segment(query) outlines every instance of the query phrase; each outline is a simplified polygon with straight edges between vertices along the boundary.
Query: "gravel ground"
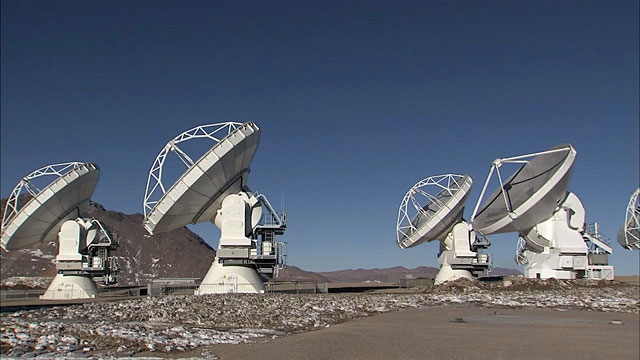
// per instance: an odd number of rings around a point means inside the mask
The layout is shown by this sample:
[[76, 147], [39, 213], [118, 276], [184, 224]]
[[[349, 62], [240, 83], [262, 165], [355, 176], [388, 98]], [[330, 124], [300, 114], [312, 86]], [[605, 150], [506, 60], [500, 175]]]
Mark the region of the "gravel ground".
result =
[[547, 308], [640, 313], [639, 286], [610, 282], [563, 281], [551, 280], [543, 281], [518, 278], [511, 278], [502, 282], [485, 284], [460, 281], [441, 286], [424, 289], [415, 294], [324, 294], [310, 295], [270, 294], [260, 295], [240, 294], [150, 297], [138, 300], [97, 303], [14, 312], [1, 314], [0, 340], [2, 357], [63, 357], [68, 358], [129, 356], [142, 353], [160, 356], [173, 355], [216, 344], [227, 343], [233, 344], [256, 341], [262, 341], [294, 333], [319, 329], [360, 317], [408, 308], [454, 305], [521, 308]]

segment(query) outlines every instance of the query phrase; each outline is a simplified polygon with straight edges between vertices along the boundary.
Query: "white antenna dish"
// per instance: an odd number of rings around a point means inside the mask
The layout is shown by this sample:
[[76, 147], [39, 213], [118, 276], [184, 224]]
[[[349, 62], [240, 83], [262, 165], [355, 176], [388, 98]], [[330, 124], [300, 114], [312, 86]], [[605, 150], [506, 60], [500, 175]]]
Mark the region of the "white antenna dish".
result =
[[[566, 196], [572, 167], [576, 156], [576, 150], [570, 145], [560, 145], [543, 152], [499, 159], [494, 161], [471, 219], [476, 230], [486, 234], [493, 234], [526, 230], [549, 218]], [[495, 170], [500, 186], [484, 203], [478, 212], [478, 207]], [[499, 169], [504, 164], [525, 164], [504, 182]]]
[[618, 234], [618, 241], [624, 249], [633, 250], [640, 250], [640, 187], [632, 193], [626, 210], [625, 221], [623, 226]]
[[[449, 175], [433, 176], [417, 182], [405, 195], [399, 209], [397, 227], [397, 244], [402, 248], [409, 248], [425, 242], [443, 239], [455, 224], [461, 220], [465, 202], [472, 184], [472, 179], [467, 175]], [[435, 195], [428, 192], [433, 189], [439, 190]]]
[[[249, 166], [253, 158], [259, 142], [259, 128], [252, 122], [245, 124], [229, 122], [199, 126], [184, 132], [167, 143], [157, 156], [149, 173], [144, 200], [144, 226], [150, 234], [161, 233], [187, 225], [211, 220], [215, 215], [216, 210], [221, 207], [222, 200], [226, 195], [239, 192], [245, 189]], [[188, 168], [178, 180], [167, 190], [162, 180], [164, 161], [170, 152], [177, 155]], [[183, 151], [178, 147], [179, 143], [198, 138], [208, 138], [216, 144], [195, 162]]]
[[[8, 199], [2, 221], [1, 238], [1, 245], [6, 250], [22, 248], [41, 242], [46, 242], [58, 238], [59, 252], [56, 258], [57, 275], [41, 299], [62, 299], [95, 297], [99, 293], [92, 277], [109, 285], [116, 282], [117, 265], [109, 252], [117, 247], [112, 241], [111, 236], [97, 220], [83, 218], [91, 196], [98, 182], [99, 168], [93, 163], [70, 162], [59, 164], [49, 165], [34, 171], [22, 179], [14, 188]], [[45, 176], [56, 176], [54, 180], [41, 190], [34, 185], [33, 180]], [[19, 198], [24, 189], [33, 196], [24, 206], [20, 207]]]
[[489, 243], [487, 239], [483, 237], [477, 238], [469, 225], [462, 218], [465, 202], [472, 184], [472, 179], [467, 175], [449, 174], [429, 177], [416, 183], [404, 196], [399, 209], [396, 230], [396, 243], [402, 248], [407, 248], [435, 240], [441, 241], [441, 250], [439, 257], [441, 268], [436, 278], [436, 284], [462, 277], [473, 279], [487, 274], [490, 269], [491, 259], [489, 255], [481, 254], [479, 250], [488, 247]]
[[[259, 227], [263, 205], [268, 203], [265, 197], [252, 194], [247, 185], [247, 175], [259, 143], [260, 130], [254, 122], [243, 123], [227, 122], [195, 127], [177, 136], [167, 143], [157, 156], [149, 172], [143, 205], [145, 216], [143, 225], [151, 235], [169, 231], [186, 225], [209, 221], [221, 229], [221, 239], [213, 265], [205, 277], [197, 293], [242, 292], [264, 292], [264, 285], [257, 273], [273, 275], [280, 264], [279, 259], [285, 259], [274, 236], [283, 234], [287, 224], [282, 220], [277, 226]], [[167, 190], [162, 181], [163, 167], [166, 157], [171, 153], [175, 154], [187, 168], [180, 178]], [[195, 162], [178, 146], [181, 142], [204, 137], [214, 142], [213, 146]], [[269, 204], [266, 209], [280, 219]]]
[[[99, 168], [93, 163], [70, 162], [58, 164], [49, 165], [34, 171], [22, 179], [13, 189], [7, 201], [2, 222], [1, 246], [6, 250], [10, 250], [27, 247], [39, 242], [46, 242], [56, 239], [59, 226], [66, 220], [74, 219], [85, 210], [98, 182]], [[57, 178], [40, 191], [32, 182], [35, 179], [44, 176], [56, 176]], [[33, 196], [25, 205], [20, 208], [18, 203], [19, 197], [23, 190], [27, 191]]]
[[[608, 265], [607, 254], [611, 253], [611, 248], [603, 242], [596, 226], [594, 231], [585, 228], [585, 210], [580, 200], [575, 194], [568, 192], [568, 184], [577, 152], [570, 144], [563, 144], [541, 152], [512, 157], [496, 159], [493, 163], [473, 213], [471, 220], [475, 230], [487, 234], [518, 232], [525, 245], [520, 242], [516, 254], [518, 264], [526, 264], [525, 273], [526, 277], [572, 279], [579, 277], [613, 279], [613, 267]], [[506, 164], [523, 164], [519, 169], [505, 180], [500, 171], [501, 166]], [[499, 187], [480, 205], [494, 172], [499, 182]], [[587, 242], [593, 245], [593, 251], [588, 247]]]

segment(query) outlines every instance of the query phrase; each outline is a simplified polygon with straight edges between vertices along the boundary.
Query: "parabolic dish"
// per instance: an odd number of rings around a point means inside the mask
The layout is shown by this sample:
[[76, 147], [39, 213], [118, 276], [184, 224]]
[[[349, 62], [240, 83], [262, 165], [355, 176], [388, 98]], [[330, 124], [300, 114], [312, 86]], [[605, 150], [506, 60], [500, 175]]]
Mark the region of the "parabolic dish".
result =
[[[55, 240], [60, 226], [63, 222], [77, 217], [86, 209], [89, 200], [96, 188], [99, 176], [99, 167], [93, 163], [70, 163], [60, 165], [71, 165], [70, 170], [60, 176], [35, 195], [23, 206], [13, 214], [6, 214], [3, 223], [1, 242], [2, 247], [9, 250], [27, 247], [35, 243]], [[22, 186], [20, 182], [13, 191], [18, 196], [20, 191], [14, 191]], [[57, 165], [50, 165], [44, 169]], [[38, 173], [41, 169], [31, 174]]]
[[512, 175], [481, 205], [480, 209], [472, 220], [473, 229], [484, 234], [489, 234], [524, 231], [551, 217], [557, 206], [561, 204], [567, 194], [569, 180], [576, 155], [576, 150], [569, 144], [562, 144], [554, 147], [544, 152], [499, 160], [503, 163], [516, 162], [523, 162], [518, 159], [535, 156]]
[[246, 189], [246, 179], [249, 171], [249, 167], [259, 144], [260, 130], [256, 124], [252, 122], [243, 123], [219, 141], [184, 172], [180, 178], [167, 190], [146, 215], [143, 225], [150, 234], [156, 234], [166, 232], [187, 225], [201, 222], [212, 221], [224, 198], [228, 194], [240, 192]]
[[618, 243], [625, 248], [631, 250], [636, 250], [640, 249], [640, 187], [632, 193], [626, 210], [625, 221], [618, 234]]
[[450, 175], [445, 175], [429, 177], [417, 183], [408, 191], [404, 197], [399, 210], [397, 228], [397, 244], [402, 248], [409, 248], [425, 242], [443, 239], [455, 224], [461, 220], [465, 202], [472, 184], [472, 179], [467, 175]]

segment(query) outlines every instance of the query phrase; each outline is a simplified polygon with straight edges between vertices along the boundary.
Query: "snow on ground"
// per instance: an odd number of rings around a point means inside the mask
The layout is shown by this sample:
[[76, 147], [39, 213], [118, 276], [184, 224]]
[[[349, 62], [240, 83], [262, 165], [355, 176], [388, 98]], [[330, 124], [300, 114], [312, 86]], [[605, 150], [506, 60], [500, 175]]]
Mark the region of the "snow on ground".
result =
[[638, 313], [640, 309], [638, 285], [601, 286], [596, 283], [576, 286], [556, 281], [537, 288], [540, 283], [506, 283], [498, 285], [478, 285], [462, 282], [426, 289], [417, 294], [326, 294], [306, 295], [284, 294], [240, 294], [149, 297], [144, 299], [97, 303], [4, 313], [1, 316], [0, 339], [2, 356], [49, 357], [86, 357], [127, 356], [148, 350], [160, 356], [168, 352], [182, 352], [221, 343], [239, 343], [264, 340], [298, 332], [319, 329], [360, 317], [408, 308], [451, 305], [499, 307], [530, 307]]
[[2, 288], [18, 288], [41, 289], [46, 289], [49, 285], [53, 279], [53, 277], [10, 277], [2, 282]]

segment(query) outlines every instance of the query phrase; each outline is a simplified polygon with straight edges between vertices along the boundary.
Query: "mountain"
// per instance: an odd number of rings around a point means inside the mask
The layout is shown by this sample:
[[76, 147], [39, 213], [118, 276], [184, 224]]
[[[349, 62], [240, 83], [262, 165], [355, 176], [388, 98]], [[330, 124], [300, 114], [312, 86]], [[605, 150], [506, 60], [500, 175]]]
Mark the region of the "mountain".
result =
[[133, 284], [144, 285], [154, 278], [203, 278], [215, 257], [215, 251], [200, 237], [185, 227], [180, 228], [164, 233], [151, 236], [142, 226], [143, 214], [126, 214], [106, 210], [100, 206], [93, 205], [88, 210], [89, 215], [101, 221], [118, 240], [120, 246], [114, 253], [121, 269], [119, 280], [119, 284]]
[[413, 269], [408, 269], [401, 266], [398, 266], [389, 268], [361, 269], [351, 269], [326, 272], [320, 272], [319, 274], [327, 278], [333, 282], [358, 282], [369, 281], [392, 282], [396, 282], [408, 275], [415, 277], [421, 277], [434, 278], [438, 270], [437, 268], [422, 266], [417, 267]]
[[[215, 251], [199, 236], [184, 227], [166, 233], [150, 236], [142, 226], [143, 214], [128, 214], [107, 210], [100, 204], [91, 201], [87, 214], [102, 222], [119, 244], [118, 249], [113, 253], [121, 270], [119, 276], [119, 285], [143, 285], [153, 278], [162, 277], [180, 278], [178, 277], [197, 278], [203, 277], [209, 268], [215, 256]], [[2, 249], [0, 255], [1, 263], [0, 267], [2, 280], [15, 276], [55, 276], [55, 257], [57, 253], [57, 241], [44, 244], [35, 244], [29, 248], [7, 252]], [[3, 211], [7, 199], [2, 199], [1, 205]], [[20, 202], [29, 200], [21, 197]]]
[[278, 276], [274, 281], [307, 281], [328, 282], [332, 281], [318, 273], [303, 270], [298, 267], [290, 265], [280, 270]]
[[[421, 266], [411, 269], [400, 266], [388, 268], [360, 269], [350, 269], [327, 272], [313, 272], [307, 271], [295, 266], [289, 266], [281, 271], [276, 281], [290, 281], [294, 280], [301, 281], [312, 281], [343, 282], [352, 283], [369, 281], [392, 282], [397, 282], [408, 275], [417, 278], [434, 278], [440, 269], [433, 267]], [[514, 269], [497, 267], [492, 269], [490, 275], [494, 276], [517, 275], [522, 275], [519, 271]]]

